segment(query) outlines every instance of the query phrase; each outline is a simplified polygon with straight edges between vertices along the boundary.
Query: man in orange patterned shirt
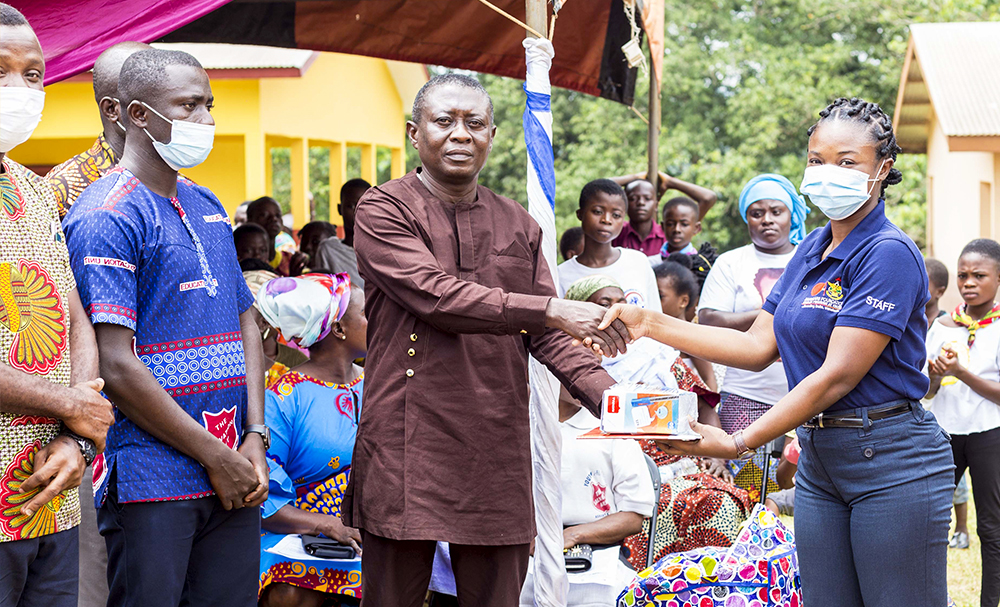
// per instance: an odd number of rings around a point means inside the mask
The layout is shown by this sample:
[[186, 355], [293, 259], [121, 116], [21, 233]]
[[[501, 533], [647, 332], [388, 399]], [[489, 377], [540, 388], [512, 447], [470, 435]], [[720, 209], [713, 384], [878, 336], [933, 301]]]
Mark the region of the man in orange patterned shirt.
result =
[[55, 192], [60, 218], [62, 218], [86, 187], [104, 175], [117, 164], [123, 152], [125, 143], [125, 131], [121, 121], [121, 111], [118, 100], [118, 81], [121, 68], [127, 58], [137, 51], [148, 49], [149, 45], [137, 42], [122, 42], [107, 49], [96, 60], [93, 70], [93, 84], [96, 101], [100, 112], [103, 130], [90, 149], [77, 155], [54, 168], [46, 175], [46, 179], [51, 183]]
[[86, 464], [103, 448], [107, 430], [113, 419], [111, 405], [98, 394], [104, 382], [97, 378], [97, 349], [93, 331], [77, 292], [51, 186], [5, 154], [28, 139], [39, 122], [44, 101], [44, 61], [37, 38], [22, 14], [0, 2], [0, 162], [0, 570], [3, 581], [0, 606], [17, 605], [77, 606], [77, 528], [80, 518], [77, 490]]

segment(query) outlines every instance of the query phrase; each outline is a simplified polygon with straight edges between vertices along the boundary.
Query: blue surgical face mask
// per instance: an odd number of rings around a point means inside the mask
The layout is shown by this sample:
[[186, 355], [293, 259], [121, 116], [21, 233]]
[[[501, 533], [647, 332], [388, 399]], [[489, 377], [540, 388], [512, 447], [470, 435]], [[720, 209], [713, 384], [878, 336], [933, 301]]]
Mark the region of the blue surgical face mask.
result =
[[[873, 179], [865, 172], [835, 165], [826, 164], [810, 166], [806, 168], [799, 190], [804, 195], [831, 220], [841, 220], [851, 216], [867, 202], [877, 179]], [[876, 173], [878, 176], [887, 159], [883, 159]]]
[[205, 161], [213, 148], [214, 140], [215, 126], [179, 120], [172, 120], [168, 119], [144, 102], [135, 100], [131, 103], [140, 103], [152, 112], [167, 122], [171, 123], [171, 141], [165, 144], [154, 139], [145, 128], [143, 129], [152, 141], [154, 147], [166, 164], [175, 170], [179, 170], [194, 167]]

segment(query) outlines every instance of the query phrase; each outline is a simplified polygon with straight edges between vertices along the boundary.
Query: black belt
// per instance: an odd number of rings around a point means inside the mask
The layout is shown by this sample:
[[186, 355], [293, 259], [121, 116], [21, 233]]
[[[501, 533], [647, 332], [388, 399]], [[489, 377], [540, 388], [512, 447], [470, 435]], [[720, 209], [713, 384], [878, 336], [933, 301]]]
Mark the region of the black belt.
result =
[[[826, 414], [821, 413], [802, 425], [806, 428], [864, 428], [864, 419], [851, 412]], [[892, 404], [882, 407], [869, 409], [867, 413], [867, 420], [872, 421], [890, 418], [910, 412], [913, 408], [913, 401], [906, 401], [900, 404]]]

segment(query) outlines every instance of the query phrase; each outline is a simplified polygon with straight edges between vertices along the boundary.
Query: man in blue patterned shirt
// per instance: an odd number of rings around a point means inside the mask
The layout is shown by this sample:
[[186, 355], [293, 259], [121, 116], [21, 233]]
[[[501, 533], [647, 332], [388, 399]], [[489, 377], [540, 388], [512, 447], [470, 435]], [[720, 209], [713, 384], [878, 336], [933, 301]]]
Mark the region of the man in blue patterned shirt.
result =
[[117, 407], [117, 421], [110, 432], [103, 462], [94, 463], [98, 523], [109, 550], [110, 605], [176, 606], [180, 604], [249, 607], [256, 604], [259, 549], [259, 504], [266, 498], [268, 481], [263, 404], [263, 363], [260, 338], [251, 310], [253, 299], [239, 271], [228, 216], [214, 194], [178, 175], [178, 170], [200, 164], [210, 152], [214, 135], [213, 100], [208, 75], [191, 55], [154, 49], [135, 53], [123, 64], [118, 91], [127, 129], [125, 150], [118, 167], [88, 188], [69, 211], [65, 225], [73, 269], [83, 302], [95, 326], [106, 392]]

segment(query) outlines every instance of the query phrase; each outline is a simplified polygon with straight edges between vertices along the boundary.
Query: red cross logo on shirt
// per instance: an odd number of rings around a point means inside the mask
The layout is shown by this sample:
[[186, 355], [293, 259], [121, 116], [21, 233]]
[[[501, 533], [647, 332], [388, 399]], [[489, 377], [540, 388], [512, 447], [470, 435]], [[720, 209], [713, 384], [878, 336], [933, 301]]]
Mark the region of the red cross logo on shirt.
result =
[[217, 413], [202, 412], [204, 424], [208, 431], [214, 436], [218, 438], [231, 449], [236, 449], [238, 438], [235, 423], [236, 405], [231, 408], [225, 409]]
[[593, 505], [600, 511], [606, 513], [610, 511], [610, 505], [608, 504], [606, 495], [607, 491], [606, 487], [600, 483], [596, 482], [592, 483], [593, 495]]

